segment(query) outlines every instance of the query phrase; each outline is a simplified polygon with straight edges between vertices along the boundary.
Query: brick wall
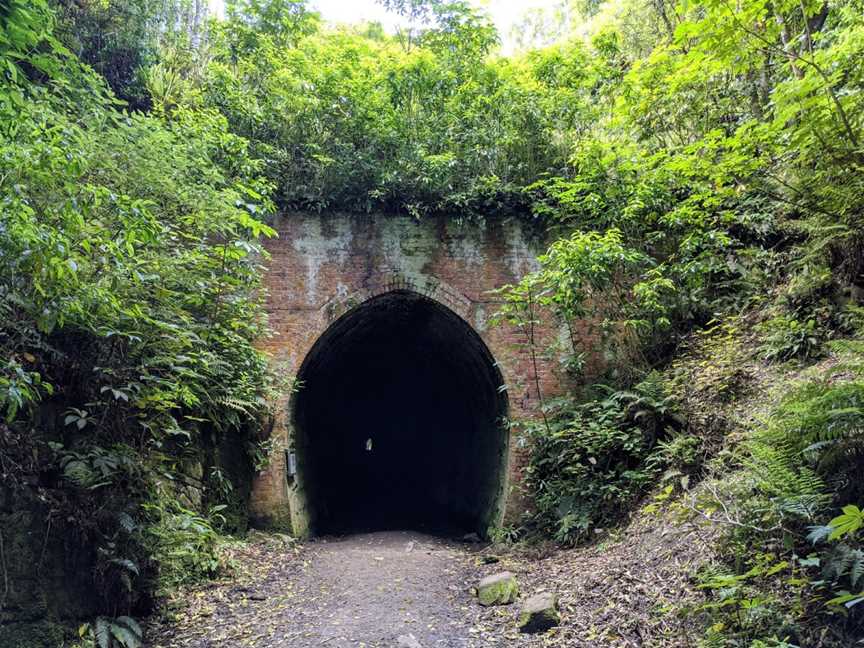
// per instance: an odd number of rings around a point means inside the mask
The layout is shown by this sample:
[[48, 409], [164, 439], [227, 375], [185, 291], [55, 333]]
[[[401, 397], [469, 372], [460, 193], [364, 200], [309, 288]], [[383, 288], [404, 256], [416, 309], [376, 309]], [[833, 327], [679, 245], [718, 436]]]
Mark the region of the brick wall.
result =
[[[511, 419], [516, 421], [537, 416], [537, 381], [545, 397], [559, 393], [566, 380], [555, 353], [538, 355], [536, 382], [533, 362], [521, 332], [505, 325], [491, 327], [488, 320], [498, 308], [498, 299], [488, 292], [514, 281], [536, 268], [536, 257], [546, 246], [525, 224], [517, 220], [488, 220], [484, 223], [459, 223], [453, 218], [424, 219], [420, 223], [403, 216], [340, 214], [291, 214], [283, 216], [276, 225], [279, 236], [266, 244], [271, 257], [266, 278], [270, 324], [274, 335], [261, 343], [280, 371], [295, 375], [311, 347], [334, 320], [368, 298], [394, 290], [411, 290], [428, 296], [460, 315], [482, 338], [498, 364], [507, 388]], [[290, 396], [279, 403], [273, 434], [278, 443], [270, 467], [257, 477], [252, 496], [252, 513], [261, 523], [285, 523], [302, 536], [308, 525], [302, 488], [286, 480], [283, 450], [291, 442]], [[526, 448], [511, 438], [507, 488], [502, 505], [506, 517], [512, 519], [528, 504], [520, 492]], [[537, 329], [537, 337], [543, 346], [557, 342], [569, 345], [569, 336], [557, 326], [545, 325]], [[576, 323], [581, 348], [590, 352], [595, 334], [588, 323]]]

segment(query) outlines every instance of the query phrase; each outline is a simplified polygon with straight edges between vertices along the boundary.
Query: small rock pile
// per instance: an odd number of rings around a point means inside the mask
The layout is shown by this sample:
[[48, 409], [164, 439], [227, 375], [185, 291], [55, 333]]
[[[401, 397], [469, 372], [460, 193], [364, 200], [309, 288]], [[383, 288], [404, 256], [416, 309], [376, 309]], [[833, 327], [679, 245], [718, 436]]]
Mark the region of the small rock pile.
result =
[[[540, 592], [529, 597], [523, 601], [518, 619], [519, 630], [524, 633], [542, 633], [560, 624], [560, 619], [557, 597], [552, 592]], [[482, 606], [505, 605], [514, 603], [519, 595], [519, 587], [514, 574], [504, 571], [485, 577], [479, 583], [476, 589], [478, 601]]]

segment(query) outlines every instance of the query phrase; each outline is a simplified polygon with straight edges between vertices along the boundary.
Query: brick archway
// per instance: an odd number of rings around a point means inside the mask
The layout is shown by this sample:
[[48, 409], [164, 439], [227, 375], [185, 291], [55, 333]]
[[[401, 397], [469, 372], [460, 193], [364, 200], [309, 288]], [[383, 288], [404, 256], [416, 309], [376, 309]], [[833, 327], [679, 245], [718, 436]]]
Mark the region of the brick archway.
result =
[[[290, 214], [276, 224], [279, 237], [268, 242], [267, 307], [273, 336], [261, 343], [280, 372], [295, 377], [311, 349], [328, 328], [342, 316], [371, 299], [393, 291], [404, 290], [420, 294], [454, 313], [472, 329], [491, 354], [505, 382], [509, 400], [509, 415], [515, 422], [537, 415], [537, 384], [546, 397], [556, 394], [567, 380], [554, 356], [542, 355], [535, 364], [524, 344], [524, 331], [505, 325], [493, 326], [488, 322], [500, 305], [494, 290], [519, 279], [536, 267], [536, 256], [544, 250], [544, 242], [533, 235], [530, 226], [514, 219], [461, 223], [451, 218], [433, 218], [417, 222], [406, 217], [375, 214]], [[256, 477], [250, 503], [254, 523], [286, 527], [299, 536], [308, 533], [309, 509], [288, 466], [294, 437], [287, 393], [279, 404], [272, 432], [273, 450], [269, 466]], [[527, 505], [520, 492], [525, 451], [516, 439], [507, 445], [507, 488], [501, 498], [501, 508], [507, 518], [515, 518]], [[559, 337], [558, 326], [538, 326], [537, 344], [552, 345]]]
[[413, 292], [433, 300], [445, 306], [463, 319], [470, 317], [471, 301], [452, 286], [432, 275], [406, 274], [384, 270], [365, 278], [363, 286], [348, 295], [333, 294], [323, 307], [329, 321], [333, 321], [350, 310], [377, 296], [391, 292], [403, 290]]
[[[298, 370], [299, 389], [289, 399], [287, 416], [295, 473], [289, 476], [294, 507], [309, 514], [299, 523], [316, 533], [410, 527], [460, 534], [471, 532], [482, 534], [501, 521], [507, 481], [508, 434], [506, 389], [500, 368], [481, 337], [463, 317], [440, 300], [449, 293], [438, 281], [419, 282], [392, 276], [337, 303], [343, 307], [328, 309], [332, 321], [311, 347]], [[468, 303], [447, 299], [467, 313]]]

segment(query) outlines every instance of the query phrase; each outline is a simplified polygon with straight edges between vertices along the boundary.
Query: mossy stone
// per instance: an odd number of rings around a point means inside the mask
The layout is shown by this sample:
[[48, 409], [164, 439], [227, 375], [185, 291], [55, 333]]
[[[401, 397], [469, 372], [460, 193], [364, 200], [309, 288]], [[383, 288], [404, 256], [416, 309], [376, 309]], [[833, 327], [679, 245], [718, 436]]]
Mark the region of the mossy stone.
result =
[[515, 576], [509, 572], [502, 572], [483, 578], [478, 585], [477, 592], [479, 603], [484, 606], [500, 605], [504, 605], [512, 603], [516, 600], [519, 591], [517, 582]]
[[551, 593], [539, 593], [530, 597], [524, 602], [519, 616], [518, 625], [521, 632], [526, 633], [537, 633], [544, 632], [560, 624], [560, 616], [558, 609], [557, 597]]

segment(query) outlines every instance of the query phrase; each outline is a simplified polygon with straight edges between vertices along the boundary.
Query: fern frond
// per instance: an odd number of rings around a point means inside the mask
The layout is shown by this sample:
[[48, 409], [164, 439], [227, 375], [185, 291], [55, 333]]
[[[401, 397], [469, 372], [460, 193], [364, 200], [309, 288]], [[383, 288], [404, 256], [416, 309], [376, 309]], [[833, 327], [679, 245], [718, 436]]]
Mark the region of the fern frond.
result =
[[853, 548], [845, 544], [840, 544], [831, 553], [825, 563], [822, 574], [827, 578], [836, 581], [846, 581], [851, 588], [856, 589], [862, 584], [862, 577], [864, 577], [864, 551]]
[[216, 400], [216, 403], [242, 413], [247, 416], [253, 417], [255, 412], [260, 409], [261, 404], [257, 402], [233, 397], [223, 397]]

